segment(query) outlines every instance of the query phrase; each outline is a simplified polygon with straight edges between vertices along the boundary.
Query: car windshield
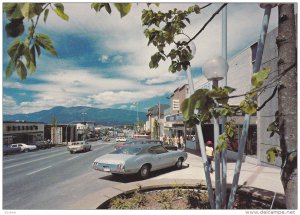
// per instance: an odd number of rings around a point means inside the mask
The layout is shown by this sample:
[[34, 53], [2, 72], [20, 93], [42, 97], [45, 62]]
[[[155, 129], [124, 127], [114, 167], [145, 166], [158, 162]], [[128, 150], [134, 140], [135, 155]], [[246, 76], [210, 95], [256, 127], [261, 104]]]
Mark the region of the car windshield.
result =
[[142, 150], [140, 147], [122, 147], [124, 148], [117, 149], [114, 151], [109, 154], [125, 154], [134, 155], [138, 153]]

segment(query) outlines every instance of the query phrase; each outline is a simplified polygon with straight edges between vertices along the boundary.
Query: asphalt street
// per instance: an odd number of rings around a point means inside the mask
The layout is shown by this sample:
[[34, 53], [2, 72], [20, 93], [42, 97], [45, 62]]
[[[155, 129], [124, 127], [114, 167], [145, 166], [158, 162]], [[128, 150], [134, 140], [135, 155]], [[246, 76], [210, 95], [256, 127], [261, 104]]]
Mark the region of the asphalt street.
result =
[[92, 143], [92, 151], [81, 153], [70, 154], [65, 147], [60, 147], [12, 155], [3, 156], [3, 209], [55, 209], [59, 210], [68, 208], [71, 203], [81, 198], [91, 192], [105, 188], [123, 182], [116, 180], [111, 180], [115, 177], [107, 173], [96, 171], [92, 169], [92, 163], [96, 158], [113, 150], [114, 142], [106, 142], [98, 141]]

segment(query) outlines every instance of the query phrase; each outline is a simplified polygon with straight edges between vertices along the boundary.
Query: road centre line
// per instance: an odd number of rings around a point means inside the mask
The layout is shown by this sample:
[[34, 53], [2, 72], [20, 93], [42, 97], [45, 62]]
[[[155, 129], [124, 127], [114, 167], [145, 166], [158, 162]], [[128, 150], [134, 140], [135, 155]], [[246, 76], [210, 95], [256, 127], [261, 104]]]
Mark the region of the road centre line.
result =
[[64, 153], [56, 154], [51, 156], [43, 157], [39, 159], [33, 160], [26, 162], [13, 165], [2, 168], [4, 169], [8, 169], [14, 167], [23, 165], [34, 162], [42, 160], [49, 158], [58, 156], [63, 154], [67, 154], [67, 152], [62, 152]]
[[53, 166], [47, 166], [47, 167], [34, 171], [27, 174], [26, 175], [28, 176], [33, 174], [44, 170], [52, 167]]

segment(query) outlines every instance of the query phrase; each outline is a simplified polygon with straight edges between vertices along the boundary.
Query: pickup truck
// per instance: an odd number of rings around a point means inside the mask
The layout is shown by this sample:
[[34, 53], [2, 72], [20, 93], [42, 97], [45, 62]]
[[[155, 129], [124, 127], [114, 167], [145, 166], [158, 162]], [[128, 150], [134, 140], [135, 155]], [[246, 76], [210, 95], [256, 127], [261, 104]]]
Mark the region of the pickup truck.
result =
[[91, 144], [87, 142], [83, 141], [74, 141], [76, 142], [72, 142], [68, 143], [67, 150], [70, 151], [71, 154], [76, 152], [83, 151], [90, 151], [91, 149]]
[[25, 152], [32, 151], [37, 149], [37, 146], [33, 145], [29, 145], [22, 143], [18, 143], [14, 144], [11, 144], [11, 148], [16, 148], [20, 147], [21, 148], [21, 152]]

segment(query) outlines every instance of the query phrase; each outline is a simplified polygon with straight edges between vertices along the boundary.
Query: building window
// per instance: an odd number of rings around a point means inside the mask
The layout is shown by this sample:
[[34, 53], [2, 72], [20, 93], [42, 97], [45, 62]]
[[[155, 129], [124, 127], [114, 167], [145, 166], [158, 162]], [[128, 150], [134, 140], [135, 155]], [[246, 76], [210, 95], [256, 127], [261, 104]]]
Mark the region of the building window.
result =
[[252, 64], [256, 63], [255, 62], [257, 50], [257, 45], [259, 44], [256, 43], [251, 46], [252, 58]]
[[173, 101], [173, 105], [172, 109], [175, 111], [179, 111], [180, 109], [179, 100], [178, 99], [174, 99]]
[[22, 130], [25, 130], [25, 126], [22, 126]]

